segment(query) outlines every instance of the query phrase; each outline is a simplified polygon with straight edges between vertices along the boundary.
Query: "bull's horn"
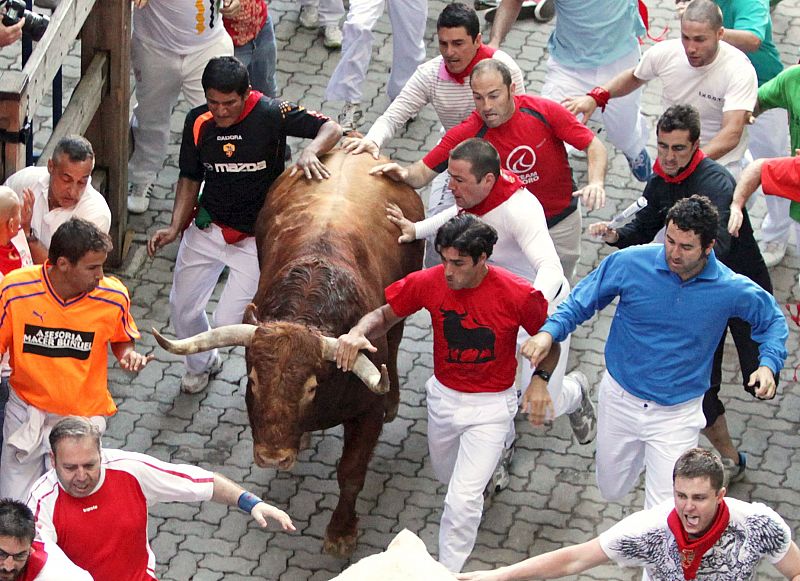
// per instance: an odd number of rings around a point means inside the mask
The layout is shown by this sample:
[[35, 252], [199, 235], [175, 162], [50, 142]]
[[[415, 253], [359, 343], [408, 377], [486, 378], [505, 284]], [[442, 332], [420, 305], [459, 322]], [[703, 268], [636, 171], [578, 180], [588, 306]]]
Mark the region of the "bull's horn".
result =
[[174, 354], [185, 355], [211, 350], [217, 348], [235, 345], [249, 347], [253, 336], [258, 326], [249, 324], [237, 324], [219, 327], [182, 340], [169, 340], [162, 336], [156, 329], [152, 327], [152, 332], [159, 345], [166, 350]]
[[[389, 389], [389, 385], [388, 372], [385, 364], [381, 365], [380, 372], [377, 368], [363, 353], [359, 353], [353, 367], [352, 372], [373, 392], [381, 395], [387, 393]], [[337, 345], [337, 339], [324, 336], [321, 338], [323, 359], [330, 361], [335, 361], [335, 356]]]

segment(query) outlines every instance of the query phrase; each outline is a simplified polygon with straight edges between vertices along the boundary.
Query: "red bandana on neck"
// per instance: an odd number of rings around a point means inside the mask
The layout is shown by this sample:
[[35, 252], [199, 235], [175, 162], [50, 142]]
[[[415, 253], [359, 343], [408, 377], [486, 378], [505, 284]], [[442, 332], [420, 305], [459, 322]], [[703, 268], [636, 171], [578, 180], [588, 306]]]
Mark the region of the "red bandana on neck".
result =
[[243, 120], [252, 110], [263, 95], [263, 93], [255, 90], [251, 90], [248, 96], [245, 101], [244, 107], [240, 115], [234, 123], [237, 124]]
[[445, 68], [448, 75], [458, 83], [463, 85], [465, 81], [470, 75], [475, 65], [482, 60], [492, 57], [496, 50], [482, 43], [480, 44], [475, 56], [467, 66], [461, 73], [453, 73]]
[[724, 499], [722, 499], [713, 522], [708, 530], [700, 537], [696, 539], [690, 539], [684, 528], [676, 510], [672, 510], [667, 519], [668, 525], [676, 540], [681, 559], [681, 564], [685, 580], [695, 579], [703, 556], [720, 538], [728, 525], [730, 516], [729, 511]]
[[508, 171], [501, 169], [501, 174], [487, 197], [480, 203], [465, 211], [477, 216], [482, 216], [500, 205], [510, 198], [516, 192], [524, 187], [519, 178], [514, 174]]
[[660, 161], [657, 158], [653, 168], [654, 172], [661, 177], [668, 183], [680, 183], [693, 173], [701, 161], [708, 156], [698, 148], [695, 152], [690, 162], [685, 169], [675, 176], [668, 176], [661, 167]]

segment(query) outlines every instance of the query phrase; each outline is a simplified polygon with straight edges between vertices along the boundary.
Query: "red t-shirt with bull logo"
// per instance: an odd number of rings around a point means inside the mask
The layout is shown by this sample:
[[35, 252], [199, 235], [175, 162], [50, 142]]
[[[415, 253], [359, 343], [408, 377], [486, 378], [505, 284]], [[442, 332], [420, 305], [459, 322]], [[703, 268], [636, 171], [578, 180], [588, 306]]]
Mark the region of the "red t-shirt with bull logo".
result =
[[432, 268], [415, 272], [387, 287], [385, 294], [387, 302], [398, 317], [406, 317], [423, 308], [430, 312], [433, 328], [434, 374], [443, 385], [458, 391], [474, 393], [503, 391], [514, 384], [516, 372], [516, 339], [520, 326], [533, 336], [546, 320], [548, 303], [541, 293], [533, 288], [529, 282], [499, 267], [490, 266], [486, 276], [477, 287], [452, 291], [446, 284], [443, 265]]
[[507, 122], [496, 128], [488, 128], [477, 112], [473, 111], [465, 121], [449, 130], [435, 148], [423, 158], [424, 165], [439, 173], [446, 171], [450, 151], [458, 144], [470, 138], [479, 137], [488, 141], [498, 150], [503, 168], [515, 173], [529, 191], [535, 195], [542, 205], [547, 218], [557, 216], [571, 204], [574, 186], [564, 142], [580, 150], [586, 149], [594, 137], [593, 133], [565, 108], [556, 102], [530, 95], [514, 96], [516, 111]]

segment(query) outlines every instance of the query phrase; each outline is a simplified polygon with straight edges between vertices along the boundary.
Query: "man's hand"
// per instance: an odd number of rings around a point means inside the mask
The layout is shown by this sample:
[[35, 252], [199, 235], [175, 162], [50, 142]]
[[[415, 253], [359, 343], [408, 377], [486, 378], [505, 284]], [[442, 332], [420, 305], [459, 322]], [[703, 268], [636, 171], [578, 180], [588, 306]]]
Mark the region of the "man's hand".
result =
[[147, 248], [149, 257], [153, 257], [158, 249], [171, 243], [176, 239], [179, 233], [178, 231], [170, 226], [170, 227], [157, 230], [148, 241]]
[[759, 399], [773, 399], [776, 393], [776, 385], [774, 375], [771, 369], [766, 366], [759, 366], [750, 376], [748, 386], [752, 387], [756, 387], [755, 394]]
[[220, 13], [223, 17], [228, 18], [234, 17], [239, 13], [241, 9], [241, 5], [240, 0], [223, 0], [222, 6], [220, 10]]
[[120, 367], [124, 370], [133, 372], [137, 372], [144, 368], [154, 357], [152, 354], [147, 356], [141, 354], [133, 350], [129, 350], [119, 361]]
[[397, 239], [400, 244], [413, 242], [416, 238], [414, 223], [404, 217], [404, 215], [400, 207], [392, 203], [387, 203], [386, 210], [387, 219], [398, 227], [401, 231], [401, 236]]
[[29, 188], [25, 188], [23, 191], [23, 199], [21, 209], [21, 227], [27, 236], [30, 232], [33, 208], [35, 199], [33, 191]]
[[369, 153], [376, 161], [379, 157], [380, 150], [377, 144], [373, 141], [364, 137], [360, 138], [356, 137], [345, 137], [342, 143], [342, 148], [348, 153], [352, 154]]
[[22, 17], [19, 22], [11, 26], [6, 26], [0, 22], [0, 47], [11, 45], [20, 39], [22, 35], [22, 29], [26, 20]]
[[352, 370], [355, 362], [360, 350], [364, 349], [374, 353], [378, 349], [362, 334], [352, 329], [346, 334], [342, 335], [338, 338], [335, 356], [336, 363], [338, 368], [346, 372]]
[[553, 343], [553, 338], [548, 332], [540, 332], [527, 340], [522, 346], [520, 351], [522, 355], [529, 359], [534, 367], [538, 365], [549, 353]]
[[732, 203], [730, 206], [730, 215], [728, 223], [728, 232], [732, 235], [730, 236], [738, 237], [740, 228], [743, 222], [743, 213], [738, 204]]
[[149, 0], [133, 0], [133, 3], [134, 7], [139, 9], [143, 8], [148, 4]]
[[404, 168], [397, 163], [391, 162], [392, 163], [383, 164], [373, 167], [369, 172], [370, 175], [383, 176], [387, 177], [397, 182], [405, 182], [409, 173], [407, 168]]
[[605, 206], [606, 197], [603, 184], [595, 183], [591, 183], [572, 193], [573, 197], [581, 196], [583, 205], [587, 208], [587, 211], [595, 210]]
[[255, 505], [251, 511], [251, 515], [262, 528], [268, 527], [267, 518], [270, 518], [279, 523], [284, 531], [295, 531], [296, 529], [287, 513], [280, 509], [262, 501]]
[[295, 175], [298, 171], [302, 171], [307, 179], [315, 179], [320, 180], [330, 178], [331, 173], [312, 150], [304, 149], [290, 173], [290, 177]]
[[580, 96], [565, 98], [561, 103], [563, 106], [577, 117], [581, 119], [584, 124], [587, 123], [593, 114], [597, 107], [597, 103], [594, 98], [588, 95], [584, 95]]
[[554, 407], [545, 381], [538, 376], [533, 376], [528, 387], [525, 392], [522, 399], [521, 406], [522, 411], [528, 414], [528, 419], [533, 426], [541, 426], [550, 418], [554, 417]]
[[675, 8], [678, 18], [678, 19], [682, 18], [684, 12], [690, 0], [675, 0]]
[[620, 238], [616, 229], [610, 228], [608, 222], [598, 222], [600, 223], [591, 224], [588, 229], [590, 236], [597, 238], [601, 238], [604, 242], [612, 244], [617, 242]]

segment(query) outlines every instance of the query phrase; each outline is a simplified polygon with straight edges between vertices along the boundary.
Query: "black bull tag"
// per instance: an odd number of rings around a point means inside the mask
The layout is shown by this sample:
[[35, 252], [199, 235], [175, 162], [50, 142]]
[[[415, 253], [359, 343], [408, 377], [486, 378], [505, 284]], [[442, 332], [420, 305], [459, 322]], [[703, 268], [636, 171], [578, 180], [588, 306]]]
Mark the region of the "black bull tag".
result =
[[28, 353], [55, 358], [62, 358], [66, 357], [81, 360], [88, 360], [92, 347], [95, 333], [91, 332], [68, 329], [43, 327], [26, 323], [23, 342], [23, 353]]

